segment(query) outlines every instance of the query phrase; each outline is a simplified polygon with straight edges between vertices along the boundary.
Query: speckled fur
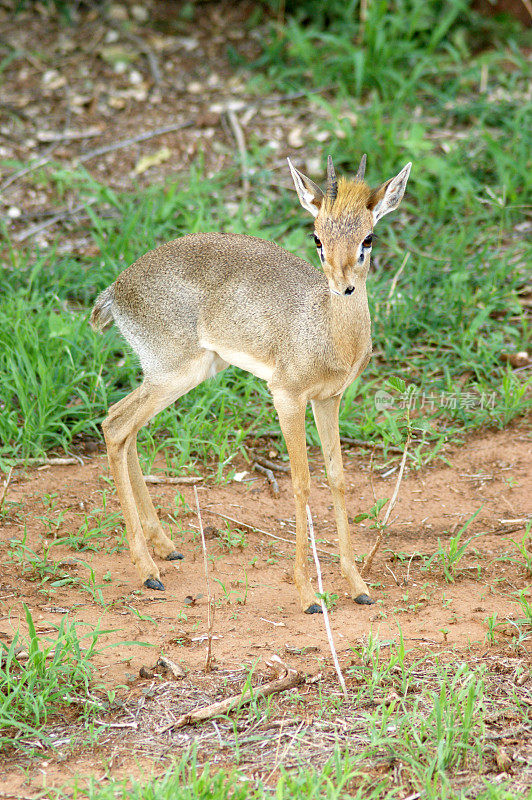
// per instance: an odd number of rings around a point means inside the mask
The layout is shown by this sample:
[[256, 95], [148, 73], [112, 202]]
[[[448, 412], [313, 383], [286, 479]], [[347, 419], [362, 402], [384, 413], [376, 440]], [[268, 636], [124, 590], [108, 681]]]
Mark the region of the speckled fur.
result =
[[303, 385], [308, 399], [323, 395], [325, 378], [326, 391], [333, 394], [343, 386], [355, 363], [370, 351], [370, 325], [365, 286], [356, 297], [336, 297], [329, 292], [327, 281], [321, 271], [273, 243], [258, 238], [237, 234], [200, 233], [184, 236], [150, 251], [119, 275], [115, 283], [99, 296], [93, 312], [93, 322], [111, 313], [121, 332], [139, 357], [146, 377], [160, 380], [165, 374], [178, 373], [182, 364], [196, 356], [201, 349], [200, 340], [204, 339], [230, 349], [237, 349], [272, 367], [272, 383], [300, 393]]

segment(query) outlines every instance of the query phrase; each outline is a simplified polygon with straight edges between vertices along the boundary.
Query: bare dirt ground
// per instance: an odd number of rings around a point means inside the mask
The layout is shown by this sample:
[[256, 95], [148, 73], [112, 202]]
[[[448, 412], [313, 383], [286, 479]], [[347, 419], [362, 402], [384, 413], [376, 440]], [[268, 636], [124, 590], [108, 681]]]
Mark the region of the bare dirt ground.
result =
[[[268, 146], [267, 168], [288, 186], [286, 154], [301, 153], [301, 165], [312, 172], [321, 168], [314, 122], [321, 109], [297, 93], [257, 96], [248, 87], [249, 72], [234, 70], [229, 61], [229, 50], [251, 59], [259, 52], [260, 27], [252, 32], [245, 26], [254, 7], [246, 2], [206, 4], [197, 7], [194, 20], [186, 20], [178, 5], [155, 0], [142, 4], [148, 19], [136, 19], [132, 2], [112, 5], [106, 17], [97, 9], [78, 14], [76, 24], [71, 27], [39, 6], [36, 13], [14, 14], [0, 5], [0, 47], [6, 56], [0, 106], [0, 158], [12, 163], [0, 175], [0, 207], [15, 243], [34, 241], [45, 248], [61, 233], [59, 251], [92, 257], [98, 251], [83, 230], [87, 215], [75, 186], [64, 185], [59, 196], [52, 181], [39, 179], [39, 167], [52, 161], [71, 170], [81, 167], [115, 190], [128, 190], [164, 181], [171, 174], [186, 173], [201, 158], [207, 176], [235, 164], [236, 138], [229, 114], [234, 112], [248, 148]], [[140, 134], [147, 134], [145, 141], [131, 141]], [[320, 132], [320, 142], [333, 134]], [[167, 126], [175, 126], [179, 129], [161, 133]], [[314, 143], [307, 151], [305, 142]]]
[[[100, 719], [98, 745], [74, 758], [47, 754], [43, 767], [25, 784], [17, 766], [4, 762], [5, 785], [29, 791], [43, 784], [62, 784], [75, 774], [94, 774], [96, 753], [105, 775], [139, 774], [157, 759], [176, 755], [196, 737], [196, 733], [160, 731], [186, 710], [239, 691], [250, 668], [256, 663], [259, 675], [267, 674], [263, 661], [275, 653], [307, 677], [305, 715], [311, 715], [317, 699], [316, 675], [332, 695], [338, 692], [322, 617], [301, 614], [292, 578], [294, 526], [290, 478], [279, 476], [280, 498], [274, 499], [265, 479], [251, 474], [223, 486], [206, 483], [197, 486], [207, 537], [211, 581], [216, 598], [213, 650], [215, 670], [206, 675], [207, 593], [193, 487], [177, 487], [185, 499], [172, 534], [185, 559], [177, 564], [161, 564], [165, 594], [141, 588], [125, 545], [116, 496], [111, 492], [106, 458], [96, 454], [82, 465], [17, 471], [7, 494], [8, 516], [2, 528], [2, 559], [0, 637], [8, 644], [19, 626], [24, 629], [22, 602], [29, 606], [39, 633], [45, 636], [67, 611], [75, 611], [77, 619], [111, 632], [101, 636], [100, 645], [119, 644], [96, 655], [96, 680], [118, 689], [124, 705], [112, 724]], [[337, 545], [331, 502], [319, 453], [313, 453], [313, 487], [311, 500], [326, 590], [339, 596], [330, 619], [341, 665], [356, 686], [357, 651], [373, 636], [385, 642], [398, 641], [401, 632], [411, 658], [428, 653], [454, 660], [497, 662], [498, 668], [511, 672], [530, 661], [530, 639], [515, 646], [516, 622], [523, 615], [515, 599], [521, 589], [530, 597], [530, 578], [513, 542], [522, 541], [525, 521], [531, 514], [530, 472], [532, 464], [532, 446], [526, 429], [519, 425], [503, 432], [483, 434], [446, 455], [452, 466], [442, 464], [406, 474], [388, 536], [373, 565], [370, 578], [376, 605], [359, 607], [350, 600], [335, 557]], [[25, 545], [42, 558], [55, 538], [74, 537], [89, 514], [95, 532], [98, 519], [114, 519], [114, 527], [93, 537], [94, 550], [76, 551], [65, 545], [52, 546], [46, 559], [58, 569], [43, 580], [32, 555], [25, 559], [12, 543], [26, 535]], [[348, 509], [353, 516], [374, 503], [369, 477], [369, 453], [356, 449], [346, 450]], [[476, 534], [458, 565], [454, 582], [445, 582], [440, 561], [429, 562], [441, 543], [447, 548], [451, 537], [479, 509], [466, 535]], [[150, 487], [164, 521], [175, 511], [175, 486], [158, 485]], [[187, 677], [173, 683], [166, 675], [149, 673], [161, 652], [183, 667]], [[209, 726], [209, 735], [197, 734], [204, 757], [224, 762], [224, 750], [217, 747], [215, 733]], [[376, 533], [361, 524], [352, 526], [356, 553], [368, 553]], [[278, 731], [273, 727], [271, 749], [263, 749], [264, 769], [255, 760], [253, 768], [264, 777], [270, 773]], [[396, 477], [373, 478], [376, 497], [390, 497]], [[276, 700], [278, 714], [293, 721], [302, 710], [291, 708], [289, 698]], [[75, 726], [57, 726], [58, 741], [73, 744]], [[219, 513], [259, 530], [230, 523], [232, 544], [227, 545], [227, 524]], [[497, 615], [496, 642], [488, 641], [489, 618]], [[531, 702], [529, 685], [521, 686], [525, 703]], [[53, 586], [64, 577], [77, 579], [67, 586]], [[107, 492], [107, 507], [102, 513], [102, 492]], [[87, 564], [95, 572], [92, 589]], [[127, 758], [123, 751], [124, 736], [128, 741]]]

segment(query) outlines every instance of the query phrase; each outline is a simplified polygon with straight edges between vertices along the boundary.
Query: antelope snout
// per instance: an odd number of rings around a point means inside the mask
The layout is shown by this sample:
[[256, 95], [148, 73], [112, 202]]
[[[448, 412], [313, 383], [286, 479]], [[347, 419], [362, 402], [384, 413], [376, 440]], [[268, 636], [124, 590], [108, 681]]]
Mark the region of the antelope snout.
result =
[[355, 286], [351, 283], [347, 283], [345, 279], [337, 280], [333, 280], [329, 279], [329, 288], [332, 293], [341, 296], [348, 296], [352, 294], [355, 290]]

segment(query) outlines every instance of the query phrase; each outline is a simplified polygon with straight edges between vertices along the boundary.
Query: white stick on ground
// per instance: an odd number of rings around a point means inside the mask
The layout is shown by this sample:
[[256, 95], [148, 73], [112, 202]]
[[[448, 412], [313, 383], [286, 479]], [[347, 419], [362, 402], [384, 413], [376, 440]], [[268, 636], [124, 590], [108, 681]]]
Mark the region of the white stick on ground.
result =
[[214, 617], [214, 602], [211, 594], [208, 567], [208, 563], [205, 538], [198, 495], [196, 485], [194, 489], [201, 537], [204, 561], [204, 568], [206, 580], [208, 597], [208, 623], [207, 646], [207, 651], [205, 665], [205, 671], [208, 672], [211, 668], [213, 631]]
[[331, 630], [327, 607], [323, 596], [324, 592], [323, 588], [321, 571], [316, 546], [312, 516], [307, 503], [306, 509], [309, 527], [309, 533], [313, 555], [316, 567], [320, 599], [326, 631], [333, 660], [335, 667], [344, 696], [345, 700], [349, 700], [344, 678], [340, 667]]

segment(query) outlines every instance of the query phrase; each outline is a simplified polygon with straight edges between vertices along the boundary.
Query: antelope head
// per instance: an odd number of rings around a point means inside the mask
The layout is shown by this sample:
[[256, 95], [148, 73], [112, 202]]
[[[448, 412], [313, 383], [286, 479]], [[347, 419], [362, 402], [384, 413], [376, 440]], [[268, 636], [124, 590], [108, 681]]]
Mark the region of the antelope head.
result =
[[314, 239], [318, 253], [331, 293], [343, 296], [352, 294], [360, 280], [365, 281], [369, 267], [374, 227], [378, 220], [398, 207], [403, 197], [412, 164], [408, 163], [396, 176], [386, 181], [375, 189], [371, 189], [364, 179], [367, 155], [363, 155], [357, 172], [353, 180], [343, 177], [337, 178], [330, 154], [327, 163], [327, 183], [325, 193], [320, 187], [294, 167], [289, 158], [288, 162], [301, 205], [314, 216]]

